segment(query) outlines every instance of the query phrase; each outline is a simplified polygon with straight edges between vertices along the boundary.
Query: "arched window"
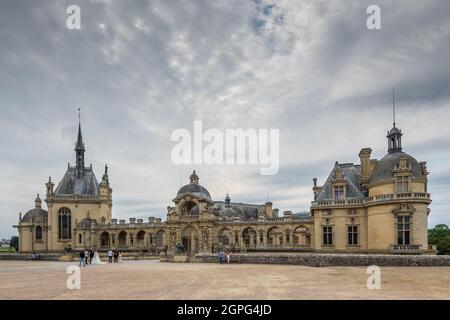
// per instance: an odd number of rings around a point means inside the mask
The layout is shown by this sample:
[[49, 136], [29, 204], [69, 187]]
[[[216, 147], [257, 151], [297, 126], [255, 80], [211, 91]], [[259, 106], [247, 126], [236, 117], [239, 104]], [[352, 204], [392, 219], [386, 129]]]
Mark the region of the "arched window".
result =
[[110, 245], [110, 236], [108, 232], [105, 231], [101, 234], [100, 239], [100, 243], [101, 247], [109, 247]]
[[136, 236], [137, 241], [137, 245], [142, 246], [145, 244], [145, 231], [142, 230], [138, 232]]
[[40, 226], [36, 226], [35, 231], [35, 239], [38, 240], [42, 240], [42, 227]]
[[158, 247], [163, 247], [165, 244], [165, 232], [163, 230], [159, 230], [156, 234], [155, 241], [155, 245]]
[[127, 246], [127, 233], [125, 231], [121, 231], [118, 236], [118, 246], [122, 248], [123, 248]]
[[59, 239], [64, 239], [62, 240], [71, 239], [71, 213], [69, 209], [67, 208], [61, 208], [58, 215]]
[[82, 244], [82, 234], [79, 234], [78, 237], [78, 243], [81, 244]]

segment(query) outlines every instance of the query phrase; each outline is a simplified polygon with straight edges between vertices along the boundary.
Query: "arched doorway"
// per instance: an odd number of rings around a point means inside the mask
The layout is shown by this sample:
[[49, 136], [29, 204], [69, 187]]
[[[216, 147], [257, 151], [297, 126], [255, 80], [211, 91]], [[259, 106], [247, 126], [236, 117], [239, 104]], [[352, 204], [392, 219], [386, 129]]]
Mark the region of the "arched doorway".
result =
[[182, 231], [181, 235], [181, 239], [182, 243], [184, 246], [186, 251], [190, 254], [198, 253], [199, 249], [199, 239], [197, 230], [193, 227], [192, 226], [188, 226]]
[[300, 226], [294, 230], [293, 237], [293, 245], [296, 246], [309, 246], [310, 244], [310, 234], [309, 229], [303, 226]]
[[142, 230], [138, 232], [136, 236], [137, 246], [139, 247], [143, 247], [145, 244], [145, 231]]
[[246, 248], [255, 248], [256, 246], [257, 235], [256, 231], [252, 228], [248, 227], [243, 231], [243, 235], [244, 245]]
[[165, 232], [164, 230], [160, 230], [156, 232], [155, 239], [155, 244], [157, 248], [161, 248], [161, 249], [165, 246], [166, 242], [165, 236]]
[[127, 245], [127, 233], [125, 231], [121, 231], [118, 235], [118, 246], [121, 248], [125, 248]]
[[276, 248], [281, 247], [283, 244], [283, 233], [281, 229], [277, 227], [272, 227], [268, 232], [268, 239], [267, 237], [268, 245], [269, 247]]
[[110, 236], [108, 232], [105, 231], [101, 234], [100, 239], [100, 246], [104, 248], [109, 248], [110, 246]]

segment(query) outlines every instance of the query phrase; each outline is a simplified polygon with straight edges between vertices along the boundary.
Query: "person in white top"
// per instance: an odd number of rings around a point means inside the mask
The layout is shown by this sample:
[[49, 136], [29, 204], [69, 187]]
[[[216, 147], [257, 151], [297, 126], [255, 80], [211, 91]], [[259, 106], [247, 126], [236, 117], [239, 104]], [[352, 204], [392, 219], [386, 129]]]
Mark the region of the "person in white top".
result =
[[113, 253], [111, 249], [108, 251], [108, 262], [111, 263], [112, 263], [112, 261]]

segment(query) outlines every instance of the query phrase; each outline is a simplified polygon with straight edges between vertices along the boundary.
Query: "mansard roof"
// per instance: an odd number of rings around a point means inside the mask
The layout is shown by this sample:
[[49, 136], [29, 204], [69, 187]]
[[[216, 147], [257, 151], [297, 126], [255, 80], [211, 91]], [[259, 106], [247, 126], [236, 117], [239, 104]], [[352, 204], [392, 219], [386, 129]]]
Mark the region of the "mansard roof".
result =
[[329, 176], [318, 195], [316, 201], [325, 200], [333, 200], [332, 185], [332, 179], [335, 173], [338, 168], [342, 173], [345, 180], [347, 180], [346, 189], [347, 198], [361, 198], [365, 196], [361, 187], [361, 165], [355, 165], [352, 163], [348, 163], [340, 164], [338, 162], [331, 172]]
[[79, 178], [77, 178], [76, 171], [76, 167], [69, 167], [66, 173], [59, 184], [55, 191], [55, 195], [90, 195], [99, 196], [99, 184], [91, 167], [84, 168], [84, 174]]

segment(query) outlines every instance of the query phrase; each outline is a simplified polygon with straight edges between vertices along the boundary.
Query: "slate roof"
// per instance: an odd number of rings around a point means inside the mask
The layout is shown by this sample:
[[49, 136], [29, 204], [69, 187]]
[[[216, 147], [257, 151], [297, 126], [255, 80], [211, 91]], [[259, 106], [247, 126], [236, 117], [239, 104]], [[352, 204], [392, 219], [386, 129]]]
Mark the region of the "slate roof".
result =
[[401, 152], [387, 153], [386, 156], [379, 160], [373, 170], [370, 182], [373, 183], [381, 181], [389, 180], [393, 178], [393, 171], [395, 167], [399, 164], [399, 160], [401, 157], [405, 157], [412, 168], [412, 174], [413, 178], [423, 178], [422, 169], [420, 165], [417, 160], [408, 154]]
[[243, 220], [256, 219], [258, 218], [258, 215], [263, 215], [265, 212], [265, 205], [260, 205], [240, 203], [234, 203], [232, 202], [227, 206], [225, 202], [221, 201], [214, 201], [213, 209], [217, 212], [219, 216], [226, 218], [231, 218], [237, 216], [243, 219]]
[[55, 194], [60, 195], [90, 195], [99, 196], [99, 184], [91, 167], [89, 167], [84, 169], [84, 175], [80, 178], [76, 178], [76, 167], [69, 167], [66, 173], [59, 184], [55, 191]]
[[333, 169], [329, 176], [318, 195], [316, 201], [327, 200], [332, 200], [333, 198], [332, 190], [331, 185], [331, 181], [335, 173], [335, 170], [338, 168], [342, 171], [343, 175], [347, 180], [346, 191], [347, 195], [347, 199], [353, 199], [365, 197], [363, 191], [361, 187], [361, 165], [355, 165], [352, 163], [345, 163], [343, 164], [337, 164]]

